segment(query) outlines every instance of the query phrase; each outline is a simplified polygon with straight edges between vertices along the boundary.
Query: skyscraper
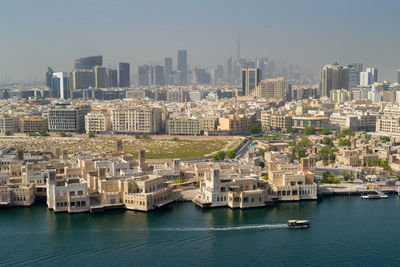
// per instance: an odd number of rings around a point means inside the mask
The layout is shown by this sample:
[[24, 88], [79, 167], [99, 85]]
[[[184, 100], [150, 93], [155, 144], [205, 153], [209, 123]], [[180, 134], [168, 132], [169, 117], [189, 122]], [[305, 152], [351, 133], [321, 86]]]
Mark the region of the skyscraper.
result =
[[93, 56], [80, 58], [75, 60], [74, 63], [74, 68], [77, 69], [93, 69], [94, 66], [101, 66], [102, 64], [102, 56], [100, 55], [98, 56]]
[[72, 72], [72, 87], [74, 90], [81, 89], [87, 89], [87, 88], [95, 86], [94, 79], [94, 74], [93, 70], [79, 69], [74, 69]]
[[361, 63], [354, 63], [350, 65], [348, 65], [349, 71], [349, 89], [351, 89], [355, 87], [360, 84], [360, 72], [362, 72], [363, 68], [363, 64]]
[[185, 50], [178, 50], [178, 72], [180, 73], [179, 76], [179, 85], [186, 85], [187, 83], [187, 51]]
[[397, 82], [400, 83], [400, 69], [398, 69], [397, 72]]
[[51, 97], [53, 97], [63, 99], [68, 99], [70, 96], [70, 76], [68, 72], [57, 72], [53, 74], [53, 82], [52, 80], [54, 92], [53, 90], [52, 93]]
[[166, 57], [164, 60], [164, 68], [165, 74], [164, 72], [165, 79], [165, 83], [168, 84], [173, 84], [173, 72], [172, 65], [173, 67], [172, 61], [172, 57]]
[[287, 86], [284, 77], [280, 77], [278, 78], [271, 78], [262, 80], [259, 84], [256, 89], [256, 94], [257, 98], [278, 99], [284, 100], [286, 97], [286, 90]]
[[254, 95], [255, 93], [255, 89], [258, 85], [261, 79], [261, 73], [260, 69], [256, 68], [243, 68], [242, 71], [242, 95], [245, 96]]
[[139, 85], [149, 85], [149, 66], [147, 65], [143, 65], [138, 67], [138, 75]]
[[131, 64], [127, 63], [120, 62], [119, 65], [119, 87], [129, 87], [130, 85], [130, 65]]
[[227, 61], [226, 71], [227, 73], [226, 79], [228, 83], [232, 82], [233, 76], [232, 77], [233, 73], [233, 68], [232, 61], [232, 57], [230, 57]]
[[321, 74], [320, 95], [322, 97], [330, 97], [330, 90], [344, 89], [349, 90], [349, 71], [348, 67], [339, 66], [336, 62], [334, 65], [328, 65], [324, 66], [321, 70]]
[[361, 72], [360, 75], [360, 85], [365, 86], [371, 85], [372, 84], [378, 81], [378, 70], [375, 68], [367, 68], [365, 72]]
[[108, 84], [108, 81], [107, 76], [108, 72], [106, 68], [101, 66], [95, 66], [93, 70], [94, 72], [94, 77], [95, 87], [98, 88], [106, 88]]
[[108, 69], [108, 87], [118, 87], [118, 71], [113, 69]]
[[48, 69], [45, 75], [45, 77], [46, 87], [50, 89], [52, 88], [52, 84], [53, 74], [54, 72], [49, 66]]
[[165, 84], [164, 73], [164, 67], [160, 65], [150, 66], [150, 73], [151, 71], [150, 77], [151, 77], [149, 82], [151, 85], [162, 86]]

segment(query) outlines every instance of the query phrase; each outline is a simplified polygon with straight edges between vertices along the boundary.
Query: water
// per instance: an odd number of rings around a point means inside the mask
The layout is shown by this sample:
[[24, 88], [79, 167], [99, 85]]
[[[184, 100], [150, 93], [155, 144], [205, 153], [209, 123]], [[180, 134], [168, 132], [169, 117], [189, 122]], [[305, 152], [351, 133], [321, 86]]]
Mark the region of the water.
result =
[[[203, 210], [190, 203], [178, 203], [158, 211], [147, 213], [128, 211], [116, 211], [100, 214], [55, 214], [42, 205], [26, 208], [0, 209], [0, 266], [8, 266], [57, 265], [61, 266], [70, 265], [84, 266], [88, 265], [107, 266], [117, 265], [130, 266], [276, 266], [356, 266], [360, 265], [399, 266], [400, 223], [399, 198], [394, 195], [387, 199], [375, 200], [363, 200], [359, 197], [335, 197], [316, 202], [282, 203], [275, 207], [244, 210], [233, 210], [226, 208]], [[288, 219], [310, 219], [311, 228], [295, 230], [287, 228], [286, 223]]]

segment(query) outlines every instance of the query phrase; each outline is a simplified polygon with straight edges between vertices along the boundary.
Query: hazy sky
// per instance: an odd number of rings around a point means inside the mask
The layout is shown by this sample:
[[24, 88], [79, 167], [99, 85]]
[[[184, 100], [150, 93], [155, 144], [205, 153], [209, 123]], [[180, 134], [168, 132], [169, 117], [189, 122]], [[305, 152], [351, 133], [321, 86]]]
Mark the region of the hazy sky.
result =
[[400, 66], [400, 0], [292, 0], [262, 0], [258, 1], [244, 0], [181, 0], [146, 1], [96, 0], [70, 0], [66, 1], [50, 0], [32, 0], [26, 1], [0, 0], [0, 82], [9, 77], [18, 80], [31, 80], [36, 77], [42, 80], [48, 65], [56, 71], [71, 71], [74, 59], [79, 57], [102, 54], [105, 66], [117, 66], [118, 61], [127, 61], [136, 65], [147, 63], [162, 63], [165, 56], [173, 56], [176, 69], [176, 55], [179, 48], [187, 48], [189, 64], [208, 65], [225, 64], [227, 58], [235, 53], [235, 38], [239, 32], [241, 41], [241, 56], [248, 58], [266, 56], [280, 62], [299, 64], [305, 70], [318, 75], [320, 67], [325, 64], [337, 62], [344, 65], [354, 62], [362, 62], [367, 66], [376, 66], [379, 70], [379, 80], [394, 80], [396, 71]]

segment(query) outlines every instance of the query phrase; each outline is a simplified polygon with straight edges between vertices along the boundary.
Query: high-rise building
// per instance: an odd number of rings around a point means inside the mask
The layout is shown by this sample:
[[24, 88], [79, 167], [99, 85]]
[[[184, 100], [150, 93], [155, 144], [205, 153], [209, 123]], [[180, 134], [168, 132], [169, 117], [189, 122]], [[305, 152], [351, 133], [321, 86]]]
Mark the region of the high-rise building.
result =
[[91, 109], [89, 105], [73, 106], [66, 104], [58, 104], [49, 109], [49, 116], [48, 120], [49, 126], [49, 130], [53, 132], [62, 132], [60, 131], [69, 132], [75, 132], [80, 133], [85, 131], [85, 115], [90, 112]]
[[261, 73], [260, 69], [256, 68], [243, 68], [242, 71], [242, 95], [245, 96], [254, 95], [255, 93], [255, 89], [258, 85], [261, 79]]
[[330, 90], [344, 89], [349, 90], [349, 68], [347, 67], [339, 66], [337, 63], [333, 65], [328, 65], [324, 66], [321, 70], [321, 74], [320, 95], [322, 97], [330, 97]]
[[164, 73], [164, 67], [160, 65], [154, 65], [156, 66], [151, 66], [150, 71], [151, 69], [151, 73], [150, 78], [151, 76], [150, 83], [151, 85], [162, 86], [165, 84]]
[[280, 78], [275, 78], [265, 79], [261, 81], [257, 87], [256, 92], [256, 94], [257, 98], [278, 99], [284, 100], [286, 97], [286, 90], [287, 86], [284, 77], [278, 77]]
[[361, 72], [360, 75], [360, 85], [363, 86], [367, 86], [372, 84], [378, 81], [378, 70], [375, 68], [367, 68], [365, 72]]
[[227, 65], [226, 70], [227, 68], [227, 74], [226, 78], [227, 82], [232, 82], [233, 78], [233, 72], [232, 57], [230, 57], [227, 61]]
[[211, 78], [211, 76], [209, 72], [204, 68], [199, 68], [195, 67], [194, 69], [193, 82], [201, 84], [210, 84]]
[[102, 56], [98, 55], [100, 56], [93, 56], [80, 58], [75, 60], [74, 63], [74, 68], [77, 69], [85, 69], [90, 70], [94, 68], [94, 66], [101, 66], [102, 64]]
[[53, 74], [54, 72], [49, 66], [48, 69], [45, 75], [45, 77], [46, 87], [50, 89], [52, 88], [52, 84]]
[[180, 80], [178, 81], [179, 85], [186, 85], [187, 83], [187, 71], [188, 73], [187, 64], [187, 51], [185, 50], [178, 50], [178, 72], [180, 73], [179, 76]]
[[108, 69], [108, 87], [118, 87], [118, 71], [113, 69]]
[[360, 72], [362, 72], [363, 68], [363, 64], [361, 63], [354, 63], [350, 65], [348, 65], [349, 71], [349, 89], [355, 88], [356, 86], [360, 84]]
[[81, 89], [86, 89], [90, 87], [94, 87], [95, 86], [94, 79], [94, 74], [93, 70], [79, 69], [74, 69], [72, 72], [72, 87], [74, 90]]
[[106, 68], [101, 66], [96, 66], [93, 68], [94, 76], [95, 88], [107, 88], [108, 83], [108, 79], [107, 76], [108, 72]]
[[168, 84], [172, 84], [174, 83], [173, 78], [173, 70], [172, 57], [166, 57], [164, 60], [164, 69], [165, 83]]
[[397, 72], [397, 82], [400, 83], [400, 69], [398, 69]]
[[149, 66], [147, 65], [143, 65], [138, 67], [138, 77], [139, 85], [149, 85]]
[[57, 72], [53, 74], [53, 84], [51, 94], [52, 92], [51, 97], [59, 98], [62, 99], [66, 99], [70, 98], [70, 76], [68, 72]]
[[120, 64], [119, 62], [119, 86], [122, 87], [130, 87], [130, 65], [129, 63], [125, 63], [121, 62]]

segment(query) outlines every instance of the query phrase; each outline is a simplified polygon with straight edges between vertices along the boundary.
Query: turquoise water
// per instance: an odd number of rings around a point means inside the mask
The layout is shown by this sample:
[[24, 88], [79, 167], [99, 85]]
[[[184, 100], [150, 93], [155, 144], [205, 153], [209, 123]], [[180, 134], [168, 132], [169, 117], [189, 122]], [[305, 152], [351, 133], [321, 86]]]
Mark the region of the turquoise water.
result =
[[[61, 266], [70, 265], [85, 266], [89, 265], [106, 266], [118, 265], [131, 266], [230, 266], [246, 265], [251, 266], [376, 266], [400, 266], [399, 250], [400, 238], [400, 200], [395, 194], [387, 199], [375, 200], [363, 200], [359, 197], [335, 197], [316, 202], [282, 203], [275, 207], [245, 210], [233, 210], [226, 208], [203, 210], [190, 203], [178, 203], [158, 211], [147, 213], [128, 211], [116, 211], [100, 214], [55, 214], [42, 205], [26, 208], [0, 209], [0, 265], [7, 266], [57, 265]], [[308, 229], [293, 230], [286, 227], [287, 219], [309, 219], [312, 226]]]

